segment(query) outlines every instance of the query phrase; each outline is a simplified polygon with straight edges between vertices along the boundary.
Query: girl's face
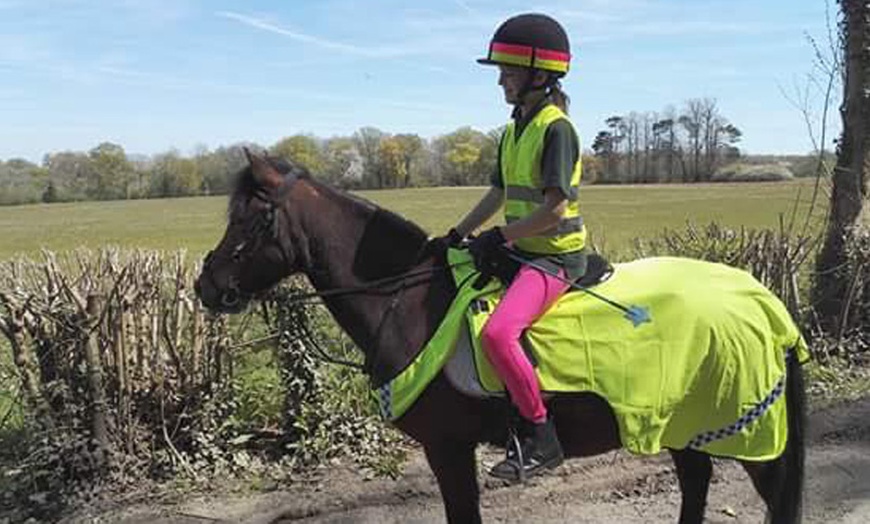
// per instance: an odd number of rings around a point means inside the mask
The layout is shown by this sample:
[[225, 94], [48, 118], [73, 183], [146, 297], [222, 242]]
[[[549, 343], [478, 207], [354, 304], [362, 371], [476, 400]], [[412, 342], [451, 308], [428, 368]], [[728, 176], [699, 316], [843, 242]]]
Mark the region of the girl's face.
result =
[[499, 78], [498, 83], [503, 89], [505, 101], [509, 104], [515, 104], [520, 102], [519, 98], [519, 94], [521, 90], [526, 83], [530, 70], [523, 67], [499, 65]]

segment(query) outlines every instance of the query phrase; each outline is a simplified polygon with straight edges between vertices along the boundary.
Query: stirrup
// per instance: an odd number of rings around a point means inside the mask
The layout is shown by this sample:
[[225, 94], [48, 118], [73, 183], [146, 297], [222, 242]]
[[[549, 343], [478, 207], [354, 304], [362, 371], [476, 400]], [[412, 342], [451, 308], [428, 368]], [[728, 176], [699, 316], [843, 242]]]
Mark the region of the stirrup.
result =
[[[510, 439], [510, 445], [506, 453], [505, 463], [513, 458], [518, 464], [518, 479], [521, 484], [525, 484], [527, 479], [525, 468], [523, 467], [524, 459], [522, 445], [518, 433], [515, 428], [512, 428]], [[512, 447], [515, 451], [514, 457], [510, 457], [510, 450]]]
[[[510, 427], [508, 441], [505, 453], [505, 458], [490, 469], [489, 474], [495, 477], [512, 482], [526, 483], [527, 475], [522, 465], [524, 456], [523, 454], [522, 443], [515, 427]], [[517, 471], [516, 477], [499, 471], [499, 466], [509, 466]]]

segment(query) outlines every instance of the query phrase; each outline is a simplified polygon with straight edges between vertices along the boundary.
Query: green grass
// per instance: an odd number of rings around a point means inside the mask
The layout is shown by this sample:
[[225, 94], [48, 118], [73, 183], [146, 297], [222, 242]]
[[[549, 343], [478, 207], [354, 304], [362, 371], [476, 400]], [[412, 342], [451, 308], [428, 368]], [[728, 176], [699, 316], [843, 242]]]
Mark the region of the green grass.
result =
[[[37, 255], [42, 247], [56, 251], [66, 251], [82, 246], [93, 248], [109, 245], [173, 251], [181, 248], [198, 257], [218, 242], [225, 226], [226, 197], [193, 198], [17, 206], [0, 208], [0, 261], [19, 254]], [[812, 191], [812, 179], [788, 182], [702, 184], [682, 185], [588, 186], [581, 189], [583, 213], [594, 243], [608, 252], [626, 249], [633, 238], [655, 235], [665, 228], [683, 228], [688, 220], [702, 225], [714, 220], [732, 227], [778, 227], [780, 214], [789, 214], [799, 197], [799, 216], [805, 216]], [[474, 188], [435, 188], [375, 191], [364, 191], [359, 194], [416, 222], [433, 234], [442, 234], [462, 218], [486, 189]], [[823, 211], [817, 208], [815, 214], [819, 223]]]
[[[810, 208], [813, 181], [805, 179], [798, 181], [762, 183], [731, 183], [610, 186], [586, 186], [581, 189], [581, 209], [593, 242], [608, 252], [627, 249], [634, 238], [656, 235], [666, 228], [684, 228], [688, 221], [701, 225], [714, 221], [731, 227], [778, 228], [780, 216], [790, 217], [796, 201], [800, 225]], [[360, 193], [364, 196], [415, 221], [434, 234], [442, 234], [457, 223], [483, 193], [484, 188], [435, 188], [400, 191], [377, 191]], [[824, 206], [816, 205], [813, 224], [818, 226], [824, 216]]]
[[20, 206], [0, 208], [0, 230], [4, 231], [0, 243], [0, 260], [18, 254], [35, 255], [42, 248], [58, 251], [67, 251], [82, 246], [92, 248], [110, 245], [174, 251], [183, 247], [194, 253], [205, 252], [218, 242], [223, 231], [226, 202], [225, 197], [204, 197], [198, 198], [97, 202]]

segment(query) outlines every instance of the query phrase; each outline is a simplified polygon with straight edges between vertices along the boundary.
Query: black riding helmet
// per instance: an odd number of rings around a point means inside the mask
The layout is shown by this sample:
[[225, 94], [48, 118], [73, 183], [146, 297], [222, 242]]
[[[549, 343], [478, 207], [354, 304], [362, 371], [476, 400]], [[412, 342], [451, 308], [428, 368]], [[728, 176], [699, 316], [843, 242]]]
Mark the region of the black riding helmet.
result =
[[[487, 57], [476, 60], [480, 64], [517, 66], [548, 72], [548, 78], [544, 85], [536, 89], [551, 89], [568, 71], [571, 57], [569, 40], [564, 29], [555, 19], [543, 14], [531, 13], [515, 16], [503, 22], [496, 31], [490, 43]], [[534, 89], [533, 82], [533, 73], [519, 92], [520, 102]]]
[[487, 57], [478, 59], [481, 64], [521, 66], [551, 72], [556, 79], [563, 76], [568, 72], [571, 54], [569, 40], [563, 27], [555, 20], [547, 15], [531, 13], [515, 16], [505, 21], [496, 31], [490, 43]]

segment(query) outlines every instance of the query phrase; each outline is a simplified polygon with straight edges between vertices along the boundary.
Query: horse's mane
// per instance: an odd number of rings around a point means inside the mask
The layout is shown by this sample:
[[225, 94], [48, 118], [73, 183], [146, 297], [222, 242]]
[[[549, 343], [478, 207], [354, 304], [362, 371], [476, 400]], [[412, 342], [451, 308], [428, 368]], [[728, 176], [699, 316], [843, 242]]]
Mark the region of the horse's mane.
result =
[[428, 233], [415, 223], [362, 197], [345, 192], [324, 184], [314, 181], [321, 191], [336, 200], [354, 203], [365, 221], [365, 229], [357, 247], [353, 264], [353, 272], [365, 280], [378, 279], [399, 274], [411, 268], [425, 255], [425, 248], [428, 243]]

